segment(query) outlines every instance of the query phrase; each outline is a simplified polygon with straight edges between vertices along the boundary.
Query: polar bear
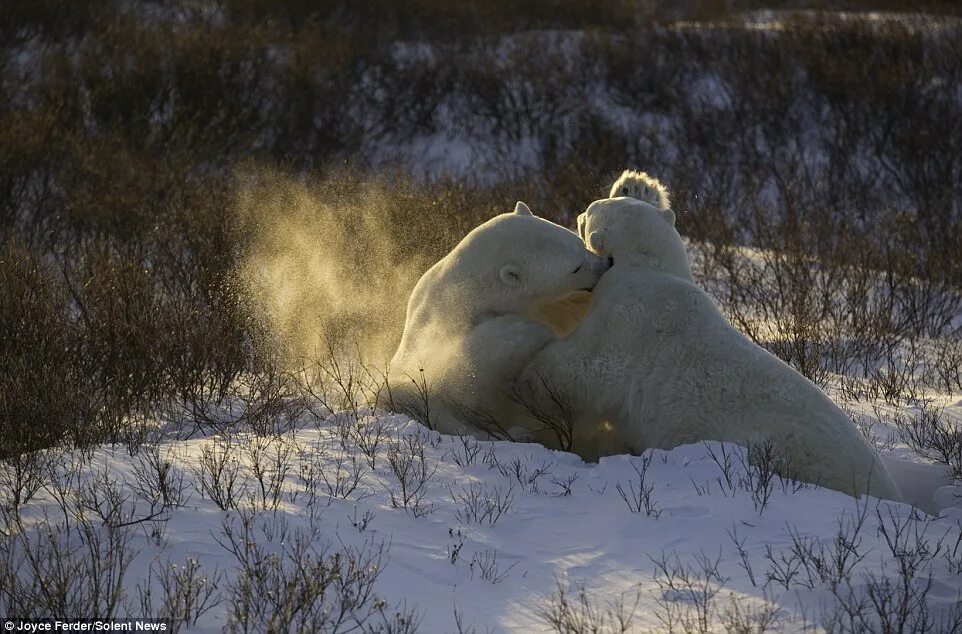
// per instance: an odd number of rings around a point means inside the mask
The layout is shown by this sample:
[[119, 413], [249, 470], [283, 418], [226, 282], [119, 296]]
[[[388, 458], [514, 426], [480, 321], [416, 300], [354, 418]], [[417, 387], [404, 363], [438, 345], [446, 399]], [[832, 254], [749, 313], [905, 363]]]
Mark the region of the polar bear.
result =
[[442, 432], [488, 436], [493, 430], [513, 439], [530, 436], [525, 429], [508, 429], [517, 418], [509, 389], [527, 362], [564, 328], [552, 323], [552, 315], [564, 322], [565, 304], [593, 287], [610, 266], [609, 259], [590, 253], [576, 233], [533, 215], [527, 205], [519, 201], [514, 212], [500, 215], [475, 228], [446, 256], [421, 276], [409, 299], [403, 336], [389, 367], [387, 406], [413, 416]]
[[613, 257], [614, 265], [594, 288], [592, 309], [568, 337], [552, 342], [523, 371], [521, 382], [530, 387], [543, 383], [568, 396], [575, 428], [588, 429], [609, 423], [617, 436], [635, 452], [708, 440], [773, 446], [779, 454], [785, 475], [851, 494], [864, 493], [897, 501], [899, 492], [876, 453], [839, 408], [809, 380], [733, 328], [705, 292], [694, 283], [684, 244], [674, 227], [675, 213], [626, 196], [592, 202], [578, 223], [591, 251]]

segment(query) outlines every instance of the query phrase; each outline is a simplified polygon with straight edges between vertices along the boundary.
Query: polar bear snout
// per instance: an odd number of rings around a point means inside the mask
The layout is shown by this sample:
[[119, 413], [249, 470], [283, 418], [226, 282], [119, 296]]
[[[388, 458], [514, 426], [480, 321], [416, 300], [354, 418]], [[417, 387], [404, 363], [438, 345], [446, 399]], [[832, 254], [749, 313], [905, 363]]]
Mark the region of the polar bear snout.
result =
[[586, 275], [588, 283], [583, 290], [590, 290], [596, 285], [598, 281], [612, 266], [612, 259], [609, 257], [600, 256], [589, 252], [585, 263], [580, 267], [578, 273]]

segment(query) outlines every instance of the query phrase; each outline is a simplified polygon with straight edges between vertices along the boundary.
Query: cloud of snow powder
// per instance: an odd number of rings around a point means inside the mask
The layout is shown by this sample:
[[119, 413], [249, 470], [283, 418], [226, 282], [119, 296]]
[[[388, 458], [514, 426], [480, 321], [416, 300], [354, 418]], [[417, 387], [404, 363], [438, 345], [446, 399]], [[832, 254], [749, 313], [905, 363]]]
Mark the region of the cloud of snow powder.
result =
[[390, 359], [403, 331], [407, 299], [420, 276], [432, 263], [423, 255], [411, 254], [394, 223], [392, 196], [384, 184], [348, 182], [344, 184], [330, 183], [312, 186], [283, 175], [261, 173], [247, 180], [236, 199], [240, 218], [249, 231], [250, 245], [243, 263], [243, 274], [252, 284], [273, 331], [296, 357], [309, 358], [325, 354], [328, 342], [358, 347], [364, 358], [380, 365]]

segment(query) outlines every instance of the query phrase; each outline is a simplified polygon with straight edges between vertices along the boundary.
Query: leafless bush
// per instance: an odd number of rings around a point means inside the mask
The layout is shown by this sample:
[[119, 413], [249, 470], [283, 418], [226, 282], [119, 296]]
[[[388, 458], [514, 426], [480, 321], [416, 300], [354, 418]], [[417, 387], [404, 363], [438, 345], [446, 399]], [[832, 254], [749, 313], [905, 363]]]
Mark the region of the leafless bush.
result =
[[369, 510], [367, 510], [359, 517], [357, 513], [357, 506], [355, 506], [353, 513], [349, 518], [352, 525], [360, 533], [365, 532], [373, 520], [375, 516], [373, 512]]
[[464, 546], [466, 538], [466, 534], [459, 528], [456, 532], [453, 528], [449, 528], [449, 536], [453, 541], [446, 547], [447, 557], [451, 564], [456, 564], [460, 557], [460, 554]]
[[878, 424], [869, 417], [843, 408], [856, 427], [862, 435], [873, 447], [877, 452], [881, 453], [889, 451], [895, 447], [897, 436], [895, 433], [890, 432], [884, 436], [880, 435], [877, 430]]
[[362, 418], [354, 419], [349, 417], [337, 423], [353, 441], [360, 450], [367, 458], [370, 468], [374, 469], [381, 447], [389, 438], [390, 434], [384, 422], [378, 417], [368, 416]]
[[860, 503], [856, 498], [856, 510], [854, 514], [843, 513], [838, 520], [836, 532], [829, 545], [819, 538], [802, 536], [795, 528], [789, 528], [789, 534], [792, 540], [791, 552], [800, 562], [805, 571], [805, 579], [798, 579], [800, 583], [811, 590], [820, 584], [826, 585], [834, 592], [841, 583], [850, 579], [856, 566], [869, 554], [862, 546], [862, 530], [867, 516], [868, 498], [864, 498], [865, 502]]
[[360, 547], [343, 546], [338, 550], [316, 544], [318, 535], [298, 529], [290, 530], [282, 518], [241, 512], [233, 518], [228, 517], [223, 523], [220, 544], [236, 558], [238, 575], [229, 585], [228, 631], [317, 631], [340, 632], [364, 630], [375, 625], [374, 619], [387, 619], [382, 624], [392, 631], [410, 631], [416, 621], [414, 613], [400, 607], [395, 615], [389, 614], [384, 603], [373, 591], [386, 559], [386, 546], [369, 541]]
[[134, 480], [130, 484], [131, 488], [144, 500], [159, 500], [165, 508], [176, 509], [185, 506], [189, 500], [189, 496], [186, 492], [187, 485], [184, 480], [184, 474], [181, 469], [175, 466], [168, 456], [162, 456], [160, 446], [152, 443], [141, 448], [137, 460], [132, 469]]
[[[87, 481], [82, 483], [76, 494], [75, 516], [83, 516], [90, 513], [111, 529], [125, 528], [144, 524], [150, 527], [151, 534], [160, 535], [162, 528], [169, 519], [170, 509], [160, 497], [141, 498], [129, 492], [126, 482], [110, 475], [107, 470], [95, 472]], [[139, 505], [140, 500], [146, 502], [146, 509]]]
[[425, 456], [425, 438], [419, 433], [404, 435], [391, 443], [387, 452], [388, 465], [397, 483], [397, 487], [389, 486], [388, 491], [392, 506], [406, 510], [417, 518], [433, 512], [434, 506], [424, 501], [429, 489], [429, 485], [438, 468], [437, 462], [432, 466]]
[[590, 596], [583, 585], [574, 589], [574, 596], [569, 588], [560, 581], [556, 581], [557, 591], [546, 598], [545, 603], [536, 607], [536, 614], [552, 631], [562, 634], [605, 634], [612, 633], [621, 634], [632, 630], [632, 625], [641, 597], [637, 591], [632, 598], [624, 594], [601, 605], [595, 598]]
[[0, 601], [6, 614], [23, 618], [61, 618], [65, 615], [82, 615], [88, 618], [112, 618], [123, 616], [126, 593], [124, 581], [129, 567], [137, 553], [132, 544], [132, 527], [118, 522], [97, 524], [83, 512], [78, 512], [71, 523], [42, 522], [29, 527], [21, 526], [15, 534], [0, 542], [3, 553], [0, 562]]
[[727, 634], [763, 634], [767, 632], [780, 631], [783, 618], [780, 610], [772, 597], [766, 594], [760, 606], [748, 600], [729, 594], [729, 604], [724, 610], [719, 620], [721, 626]]
[[256, 486], [254, 493], [249, 495], [250, 504], [256, 509], [265, 510], [276, 510], [282, 498], [284, 484], [291, 469], [291, 461], [294, 449], [291, 444], [282, 439], [254, 435], [249, 440], [245, 448], [251, 484]]
[[535, 466], [531, 463], [533, 458], [529, 455], [524, 457], [515, 457], [509, 462], [497, 462], [494, 466], [504, 477], [518, 483], [522, 488], [532, 493], [539, 493], [538, 481], [545, 476], [550, 476], [554, 463], [546, 460]]
[[247, 479], [240, 461], [234, 438], [225, 435], [214, 437], [211, 442], [202, 447], [200, 456], [194, 471], [194, 486], [198, 493], [214, 502], [220, 510], [236, 509], [247, 488]]
[[812, 485], [798, 480], [794, 460], [779, 446], [774, 438], [765, 438], [760, 440], [748, 443], [746, 450], [736, 454], [736, 459], [742, 468], [737, 478], [739, 487], [750, 494], [756, 511], [761, 515], [767, 506], [775, 487], [779, 486], [783, 492], [796, 492]]
[[219, 586], [223, 580], [223, 573], [216, 569], [208, 575], [204, 571], [198, 560], [188, 556], [182, 566], [170, 561], [160, 565], [157, 560], [152, 562], [148, 570], [148, 577], [144, 584], [137, 584], [137, 594], [138, 614], [144, 618], [166, 619], [170, 622], [172, 631], [177, 632], [182, 627], [188, 627], [196, 625], [199, 618], [222, 603], [223, 598], [219, 591]]
[[957, 604], [946, 610], [934, 608], [929, 602], [933, 581], [932, 563], [947, 552], [944, 532], [933, 541], [926, 534], [930, 526], [930, 520], [919, 515], [914, 510], [902, 517], [891, 507], [876, 509], [879, 533], [887, 550], [880, 573], [864, 573], [858, 577], [850, 573], [833, 587], [836, 604], [822, 615], [823, 627], [829, 632], [849, 632], [876, 631], [889, 633], [909, 631], [914, 632], [958, 632], [962, 627], [962, 611]]
[[348, 346], [338, 343], [330, 333], [325, 333], [323, 337], [324, 346], [309, 357], [299, 361], [295, 378], [306, 407], [316, 419], [321, 420], [341, 412], [345, 420], [356, 423], [364, 417], [366, 412], [373, 412], [378, 405], [385, 401], [390, 405], [390, 397], [386, 371], [381, 371], [366, 361], [358, 343]]
[[717, 453], [710, 443], [705, 443], [704, 445], [709, 455], [722, 472], [720, 477], [724, 479], [725, 489], [734, 490], [736, 481], [735, 478], [736, 473], [734, 469], [735, 465], [735, 456], [728, 451], [727, 445], [723, 443], [720, 445]]
[[[312, 449], [308, 461], [302, 464], [297, 474], [307, 498], [307, 504], [314, 507], [319, 501], [318, 493], [326, 494], [329, 504], [332, 499], [347, 499], [357, 490], [366, 472], [364, 465], [355, 453], [339, 452], [331, 458], [321, 447], [317, 446]], [[360, 497], [366, 497], [367, 493], [361, 493]]]
[[922, 403], [916, 416], [910, 417], [900, 414], [895, 414], [894, 419], [900, 439], [921, 455], [938, 461], [949, 467], [953, 478], [962, 478], [962, 432], [955, 423], [944, 416], [944, 410], [926, 403]]
[[655, 580], [660, 592], [656, 599], [657, 607], [656, 616], [665, 628], [673, 632], [677, 626], [688, 632], [710, 632], [716, 609], [715, 598], [729, 579], [719, 572], [720, 556], [713, 559], [701, 551], [694, 555], [694, 565], [683, 564], [676, 554], [669, 556], [664, 553], [658, 558], [649, 557], [656, 567]]
[[[775, 583], [787, 591], [797, 586], [812, 589], [825, 586], [835, 593], [841, 585], [850, 583], [855, 573], [855, 569], [869, 553], [863, 546], [863, 531], [867, 515], [869, 498], [863, 497], [861, 501], [856, 500], [854, 512], [843, 512], [837, 521], [836, 531], [828, 545], [820, 538], [801, 535], [795, 528], [789, 527], [788, 532], [793, 544], [789, 549], [777, 549], [766, 543], [763, 558], [769, 563], [765, 574], [765, 587]], [[742, 567], [748, 571], [754, 586], [755, 580], [741, 542], [737, 541], [737, 533], [729, 532], [742, 558]]]
[[947, 391], [962, 389], [962, 337], [945, 337], [938, 341], [936, 352], [936, 368], [943, 388]]
[[496, 550], [485, 550], [474, 554], [469, 565], [472, 580], [476, 569], [481, 580], [493, 584], [497, 584], [505, 579], [518, 562], [515, 562], [506, 568], [502, 568], [498, 560]]
[[4, 370], [0, 373], [0, 456], [4, 477], [13, 488], [12, 503], [29, 492], [44, 454], [35, 452], [39, 449], [66, 444], [85, 444], [91, 436], [97, 437], [95, 417], [88, 399], [90, 386], [77, 355], [77, 328], [71, 317], [67, 291], [43, 262], [41, 257], [0, 232], [0, 361]]
[[540, 427], [533, 430], [539, 432], [550, 432], [558, 442], [558, 448], [563, 451], [571, 451], [574, 437], [574, 411], [570, 398], [560, 390], [550, 384], [543, 376], [538, 375], [539, 385], [523, 387], [519, 385], [513, 385], [507, 395], [510, 400], [520, 406]]
[[731, 528], [726, 530], [738, 553], [740, 560], [739, 564], [746, 573], [753, 587], [757, 587], [757, 581], [749, 557], [748, 552], [745, 547], [746, 538], [738, 538], [737, 528], [734, 524]]
[[644, 511], [647, 517], [653, 517], [657, 519], [662, 513], [652, 496], [654, 485], [646, 482], [648, 469], [654, 453], [650, 451], [642, 455], [640, 468], [636, 461], [632, 461], [631, 465], [637, 476], [637, 482], [629, 481], [626, 490], [620, 482], [615, 486], [621, 498], [626, 504], [632, 513], [639, 513]]
[[419, 367], [417, 376], [407, 376], [414, 390], [414, 395], [408, 398], [403, 398], [389, 391], [389, 405], [393, 410], [407, 415], [417, 420], [430, 429], [434, 429], [431, 410], [431, 392], [424, 368]]
[[572, 495], [573, 485], [579, 478], [579, 474], [573, 473], [563, 477], [557, 476], [551, 476], [549, 482], [557, 487], [558, 491], [557, 495], [566, 496]]
[[0, 490], [3, 496], [0, 500], [0, 506], [16, 512], [22, 504], [27, 504], [44, 485], [50, 476], [50, 472], [57, 459], [57, 453], [53, 450], [35, 450], [16, 454], [0, 460]]
[[460, 435], [453, 440], [454, 445], [448, 453], [456, 465], [463, 466], [470, 466], [476, 463], [481, 450], [481, 446], [477, 439], [470, 436]]
[[493, 526], [505, 515], [511, 511], [515, 502], [514, 484], [510, 482], [506, 488], [482, 483], [473, 483], [461, 486], [459, 490], [450, 489], [450, 493], [454, 502], [458, 507], [456, 511], [456, 518], [463, 523], [473, 523]]

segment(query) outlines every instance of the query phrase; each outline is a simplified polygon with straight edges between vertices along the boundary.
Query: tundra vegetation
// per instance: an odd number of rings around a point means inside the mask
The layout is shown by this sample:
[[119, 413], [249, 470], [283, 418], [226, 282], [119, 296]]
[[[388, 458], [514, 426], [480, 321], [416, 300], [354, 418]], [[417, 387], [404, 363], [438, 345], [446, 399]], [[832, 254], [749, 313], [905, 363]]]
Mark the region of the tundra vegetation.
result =
[[[299, 0], [142, 3], [99, 0], [79, 3], [6, 3], [0, 10], [0, 503], [0, 607], [23, 614], [166, 614], [189, 626], [217, 605], [234, 629], [415, 630], [415, 607], [386, 605], [373, 590], [388, 543], [330, 546], [302, 527], [287, 530], [270, 518], [286, 498], [283, 482], [297, 478], [312, 510], [334, 500], [370, 495], [368, 472], [386, 468], [390, 506], [419, 519], [434, 512], [426, 487], [438, 470], [436, 436], [398, 436], [369, 411], [385, 389], [383, 360], [402, 331], [405, 297], [419, 275], [473, 227], [523, 198], [547, 218], [567, 226], [626, 167], [642, 168], [668, 184], [698, 278], [737, 327], [832, 394], [880, 449], [902, 443], [962, 478], [962, 437], [938, 396], [962, 390], [962, 24], [952, 2], [923, 2], [925, 13], [890, 14], [900, 3], [851, 1], [848, 14], [813, 11], [762, 12], [760, 3], [656, 2], [497, 2], [333, 3], [323, 9]], [[925, 611], [929, 563], [959, 567], [959, 543], [918, 541], [920, 518], [876, 517], [898, 574], [861, 579], [872, 592], [851, 592], [864, 514], [843, 524], [830, 547], [796, 534], [792, 548], [746, 570], [768, 589], [827, 584], [833, 602], [812, 619], [831, 631], [951, 631], [962, 617]], [[764, 631], [785, 618], [771, 603], [747, 606], [719, 590], [726, 584], [713, 554], [687, 561], [651, 554], [662, 596], [690, 593], [685, 610], [667, 601], [658, 616], [674, 631]], [[165, 520], [192, 495], [211, 501], [226, 513], [218, 538], [241, 572], [226, 577], [191, 560], [151, 567], [152, 583], [127, 589], [131, 531], [144, 529], [163, 540]], [[487, 464], [505, 477], [503, 486], [459, 485], [449, 490], [465, 525], [493, 525], [515, 505], [518, 492], [570, 493], [576, 481], [533, 464], [505, 464], [468, 442], [450, 449], [458, 464]], [[558, 631], [628, 631], [638, 602], [630, 593], [609, 604], [561, 584], [539, 612]], [[793, 488], [746, 459], [739, 477], [725, 455], [718, 482], [692, 482], [696, 490], [734, 495], [744, 481], [760, 514], [775, 487]], [[630, 511], [656, 521], [663, 509], [649, 475], [650, 456], [616, 490]], [[339, 447], [307, 460], [292, 435], [303, 420], [334, 421]], [[75, 476], [101, 445], [129, 450], [135, 474]], [[173, 467], [159, 440], [211, 437], [188, 475]], [[48, 528], [32, 529], [20, 510], [38, 495], [56, 502]], [[492, 585], [514, 572], [486, 550], [471, 565]], [[256, 273], [301, 267], [312, 274], [283, 284], [266, 284]], [[351, 520], [362, 535], [373, 518]]]

